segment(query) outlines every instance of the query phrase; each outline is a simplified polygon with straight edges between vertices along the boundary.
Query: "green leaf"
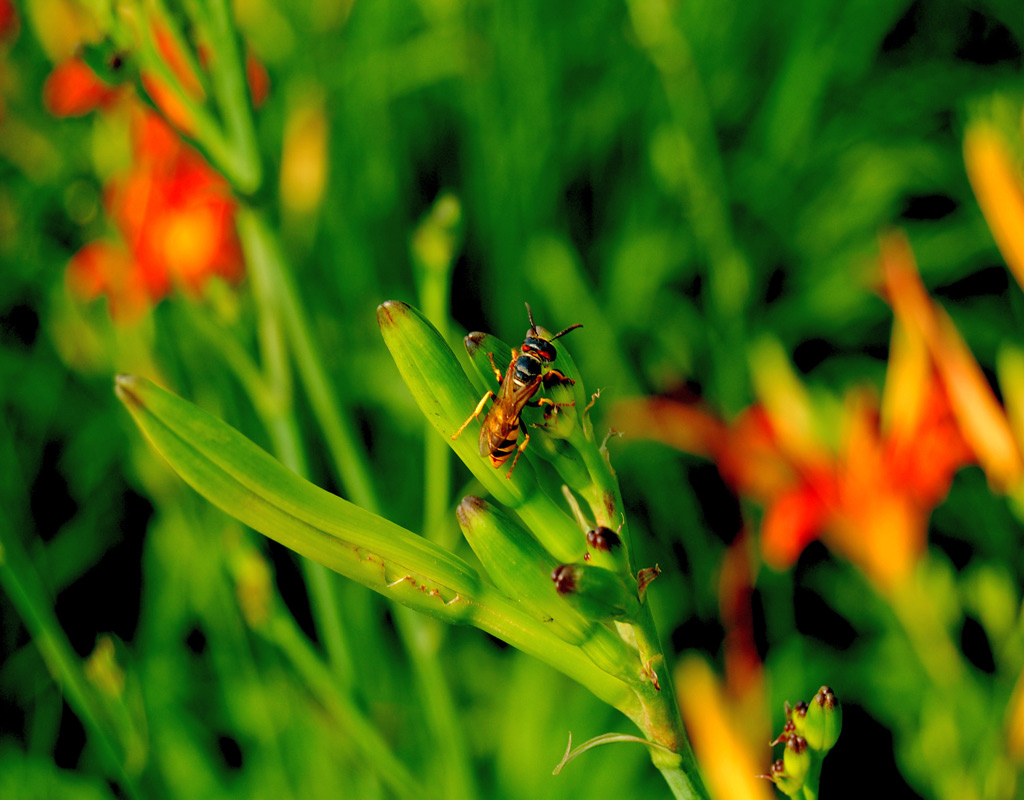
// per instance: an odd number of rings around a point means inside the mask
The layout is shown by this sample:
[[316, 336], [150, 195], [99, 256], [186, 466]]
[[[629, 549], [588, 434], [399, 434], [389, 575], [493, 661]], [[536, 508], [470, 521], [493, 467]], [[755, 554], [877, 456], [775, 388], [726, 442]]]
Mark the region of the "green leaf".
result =
[[598, 669], [578, 648], [567, 644], [480, 578], [475, 570], [454, 554], [297, 476], [231, 427], [184, 400], [139, 377], [118, 376], [115, 390], [149, 440], [180, 476], [215, 505], [266, 536], [398, 602], [448, 622], [473, 625], [554, 666], [592, 690], [600, 698], [636, 719], [636, 703], [626, 685]]

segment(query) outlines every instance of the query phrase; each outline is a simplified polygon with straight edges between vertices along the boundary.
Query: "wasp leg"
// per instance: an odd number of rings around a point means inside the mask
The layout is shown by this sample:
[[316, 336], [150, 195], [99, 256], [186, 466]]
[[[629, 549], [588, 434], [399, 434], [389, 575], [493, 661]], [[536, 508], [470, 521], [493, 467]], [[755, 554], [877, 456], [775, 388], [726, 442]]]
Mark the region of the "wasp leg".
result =
[[563, 409], [571, 406], [575, 406], [575, 400], [571, 403], [555, 403], [550, 397], [539, 397], [536, 403], [530, 404], [539, 407], [544, 406], [549, 406], [552, 408], [543, 413], [546, 420], [552, 409]]
[[571, 386], [575, 384], [574, 380], [569, 378], [557, 369], [551, 369], [544, 375], [543, 382], [545, 389], [549, 389], [553, 386]]
[[572, 402], [562, 403], [555, 402], [545, 397], [539, 397], [527, 401], [526, 405], [535, 408], [545, 405], [561, 407], [575, 406], [575, 401]]
[[511, 475], [520, 456], [526, 447], [530, 439], [530, 435], [524, 428], [523, 431], [525, 438], [521, 445], [518, 446], [517, 451], [510, 468], [506, 475], [506, 479], [510, 479]]
[[457, 439], [459, 435], [463, 432], [470, 422], [479, 416], [488, 400], [497, 397], [492, 391], [488, 391], [480, 401], [474, 411], [451, 437], [452, 440]]
[[547, 405], [554, 407], [568, 407], [575, 406], [575, 402], [559, 403], [553, 401], [545, 397], [541, 397], [536, 402], [536, 406]]

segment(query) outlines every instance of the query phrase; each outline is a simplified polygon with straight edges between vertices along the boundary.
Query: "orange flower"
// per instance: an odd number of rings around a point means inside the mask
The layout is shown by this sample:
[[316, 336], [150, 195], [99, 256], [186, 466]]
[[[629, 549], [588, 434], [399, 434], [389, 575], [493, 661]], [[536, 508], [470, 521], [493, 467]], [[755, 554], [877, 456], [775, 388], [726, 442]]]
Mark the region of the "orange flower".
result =
[[102, 294], [108, 297], [113, 318], [126, 322], [136, 317], [149, 301], [159, 300], [175, 286], [197, 295], [209, 278], [217, 276], [233, 282], [241, 277], [244, 263], [233, 224], [236, 204], [224, 179], [210, 168], [198, 153], [184, 145], [168, 126], [153, 113], [138, 110], [133, 128], [134, 158], [130, 171], [111, 180], [104, 193], [104, 207], [127, 247], [123, 249], [88, 244], [71, 262], [70, 287], [85, 300]]
[[85, 300], [92, 300], [104, 295], [107, 299], [110, 316], [119, 322], [128, 323], [134, 322], [145, 313], [151, 300], [151, 292], [145, 284], [145, 276], [136, 267], [130, 253], [122, 244], [103, 241], [96, 241], [83, 246], [69, 262], [66, 278], [71, 293]]
[[945, 313], [927, 296], [904, 240], [894, 236], [884, 240], [882, 258], [888, 295], [897, 315], [882, 406], [866, 391], [849, 393], [841, 415], [841, 438], [832, 446], [817, 438], [812, 403], [777, 347], [762, 344], [754, 361], [755, 382], [762, 399], [727, 426], [705, 410], [661, 400], [638, 400], [618, 405], [614, 425], [621, 430], [665, 442], [716, 461], [723, 478], [740, 495], [754, 499], [765, 507], [759, 539], [764, 561], [779, 569], [791, 566], [806, 545], [817, 537], [860, 568], [882, 592], [892, 592], [906, 580], [925, 547], [928, 519], [934, 507], [946, 497], [955, 471], [970, 463], [981, 463], [993, 484], [1003, 489], [1014, 486], [1022, 478], [1021, 458], [1004, 412], [970, 353]]
[[716, 677], [703, 658], [692, 654], [681, 661], [675, 674], [683, 720], [699, 764], [713, 796], [721, 800], [771, 800], [774, 793], [768, 782], [755, 776], [765, 769], [765, 760], [770, 750], [762, 744], [768, 739], [763, 733], [754, 741], [745, 729], [751, 718], [746, 710], [735, 707], [728, 694], [723, 691]]
[[[104, 190], [104, 208], [124, 243], [95, 242], [83, 247], [70, 262], [67, 277], [70, 290], [87, 301], [105, 295], [112, 317], [119, 322], [130, 322], [176, 287], [197, 295], [212, 276], [235, 282], [243, 275], [243, 260], [233, 222], [237, 205], [225, 180], [158, 115], [143, 108], [129, 91], [105, 85], [81, 59], [70, 59], [54, 69], [44, 87], [44, 103], [52, 113], [62, 116], [83, 114], [96, 109], [106, 110], [123, 97], [131, 126], [132, 160], [129, 170], [110, 179]], [[158, 49], [186, 95], [201, 103], [204, 98], [203, 86], [171, 33], [160, 27], [154, 33]], [[190, 130], [191, 122], [184, 101], [164, 82], [143, 73], [143, 83], [165, 115], [181, 130]], [[254, 97], [262, 99], [267, 89], [266, 73], [254, 58], [247, 62]]]
[[1003, 136], [991, 123], [976, 121], [968, 125], [963, 144], [966, 169], [976, 197], [998, 247], [1018, 282], [1024, 287], [1024, 190], [1019, 169]]
[[87, 64], [79, 58], [72, 58], [55, 67], [47, 78], [43, 88], [43, 102], [47, 110], [56, 116], [80, 116], [100, 108], [108, 108], [120, 95], [120, 90], [101, 81]]
[[987, 382], [982, 371], [946, 313], [930, 299], [921, 280], [909, 245], [902, 234], [893, 233], [882, 240], [882, 262], [888, 298], [897, 317], [908, 333], [922, 341], [938, 373], [959, 427], [994, 486], [1005, 491], [1019, 482], [1024, 472], [1024, 465], [1005, 413]]

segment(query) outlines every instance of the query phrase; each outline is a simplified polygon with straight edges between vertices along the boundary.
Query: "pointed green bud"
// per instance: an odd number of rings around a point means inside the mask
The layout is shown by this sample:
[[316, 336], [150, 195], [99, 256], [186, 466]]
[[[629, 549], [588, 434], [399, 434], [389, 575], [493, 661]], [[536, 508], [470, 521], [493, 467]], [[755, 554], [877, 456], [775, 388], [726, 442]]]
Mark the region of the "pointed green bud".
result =
[[606, 627], [595, 623], [560, 595], [550, 578], [551, 572], [557, 568], [556, 562], [533, 537], [502, 510], [476, 497], [466, 497], [458, 507], [457, 515], [464, 534], [491, 578], [501, 591], [562, 640], [576, 645], [601, 669], [626, 681], [635, 680], [628, 667], [635, 659], [635, 654], [621, 638]]
[[400, 602], [454, 623], [473, 610], [466, 601], [478, 594], [480, 580], [477, 572], [460, 558], [389, 521], [305, 481], [231, 427], [188, 402], [139, 377], [119, 376], [116, 380], [116, 393], [152, 444], [186, 482], [221, 509], [287, 547]]
[[630, 590], [618, 574], [604, 568], [582, 564], [562, 564], [551, 572], [551, 579], [558, 593], [588, 618], [604, 622], [609, 621], [635, 618], [639, 611], [639, 600], [635, 592]]
[[788, 774], [783, 760], [781, 759], [772, 763], [769, 774], [759, 777], [765, 777], [772, 781], [780, 791], [791, 797], [797, 796], [801, 791], [803, 787], [803, 781], [794, 781]]
[[516, 507], [536, 491], [537, 485], [532, 468], [521, 460], [509, 478], [504, 477], [506, 470], [497, 471], [480, 455], [478, 441], [483, 412], [456, 439], [452, 438], [478, 405], [482, 396], [475, 391], [453, 352], [431, 323], [415, 308], [397, 301], [388, 301], [378, 307], [378, 320], [383, 338], [404, 381], [427, 419], [493, 496], [505, 505]]
[[786, 708], [787, 724], [791, 723], [793, 728], [793, 732], [806, 738], [806, 717], [808, 709], [808, 704], [803, 701], [799, 701], [794, 707], [790, 707], [788, 701], [784, 704]]
[[559, 596], [549, 577], [557, 562], [533, 536], [501, 509], [477, 497], [467, 496], [459, 505], [456, 512], [463, 534], [496, 586], [508, 597], [517, 602], [536, 619], [546, 622], [552, 631], [568, 642], [578, 644], [590, 635], [594, 625], [566, 603]]
[[455, 195], [446, 192], [440, 195], [426, 215], [421, 220], [412, 236], [411, 247], [414, 262], [419, 270], [435, 273], [444, 277], [446, 287], [453, 260], [460, 241], [463, 215], [460, 201]]
[[783, 756], [783, 761], [787, 775], [794, 785], [803, 786], [811, 766], [812, 758], [806, 739], [796, 734], [790, 734], [785, 741], [785, 750]]
[[820, 752], [827, 752], [836, 744], [841, 730], [842, 720], [842, 709], [832, 690], [826, 686], [822, 686], [812, 700], [807, 709], [804, 735], [811, 747]]
[[[480, 453], [480, 430], [493, 406], [493, 400], [484, 400], [474, 389], [453, 352], [430, 322], [419, 311], [404, 303], [389, 300], [378, 308], [378, 320], [382, 334], [403, 379], [420, 408], [429, 421], [495, 499], [514, 509], [550, 552], [559, 559], [578, 558], [583, 554], [584, 542], [574, 522], [539, 488], [534, 470], [528, 459], [520, 458], [513, 470], [506, 463], [495, 469], [487, 456]], [[496, 380], [489, 392], [499, 388]]]

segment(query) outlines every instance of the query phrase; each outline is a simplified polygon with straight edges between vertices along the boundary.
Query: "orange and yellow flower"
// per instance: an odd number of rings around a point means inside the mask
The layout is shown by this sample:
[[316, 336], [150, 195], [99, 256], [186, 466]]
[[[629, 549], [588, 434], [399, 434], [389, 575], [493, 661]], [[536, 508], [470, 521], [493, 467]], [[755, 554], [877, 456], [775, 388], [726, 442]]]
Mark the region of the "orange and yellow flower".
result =
[[906, 581], [925, 548], [929, 514], [947, 495], [955, 471], [974, 462], [983, 466], [993, 486], [1006, 490], [1020, 482], [1024, 466], [1005, 414], [975, 360], [944, 311], [927, 296], [905, 239], [895, 233], [882, 241], [882, 265], [886, 295], [896, 314], [886, 384], [881, 404], [867, 389], [849, 392], [842, 407], [839, 442], [831, 445], [816, 433], [814, 405], [777, 347], [755, 360], [755, 382], [760, 400], [728, 424], [707, 410], [660, 399], [641, 399], [619, 405], [615, 426], [623, 431], [664, 442], [715, 461], [725, 481], [741, 496], [750, 497], [765, 507], [759, 539], [763, 559], [774, 568], [789, 568], [807, 544], [818, 538], [859, 567], [881, 592], [891, 592]]
[[134, 154], [130, 170], [111, 179], [104, 190], [104, 209], [120, 235], [120, 242], [91, 243], [78, 252], [69, 263], [68, 280], [71, 290], [84, 299], [106, 296], [113, 319], [128, 322], [139, 317], [150, 305], [176, 288], [197, 296], [208, 279], [216, 276], [232, 282], [242, 278], [243, 260], [234, 225], [234, 216], [237, 206], [224, 179], [152, 112], [135, 109], [132, 135]]
[[[57, 116], [81, 115], [94, 110], [121, 112], [130, 126], [132, 157], [129, 169], [109, 179], [103, 193], [103, 206], [119, 237], [87, 244], [69, 262], [67, 282], [74, 295], [89, 300], [106, 296], [111, 316], [119, 322], [131, 322], [176, 288], [196, 296], [213, 276], [234, 282], [243, 275], [243, 260], [233, 221], [237, 205], [227, 182], [156, 113], [145, 108], [129, 89], [109, 86], [99, 79], [83, 61], [74, 57], [55, 67], [44, 87], [44, 104]], [[203, 101], [203, 87], [167, 30], [154, 31], [158, 48], [186, 95], [198, 102]], [[143, 85], [167, 119], [181, 131], [190, 132], [193, 126], [187, 107], [163, 80], [142, 72]], [[257, 102], [265, 96], [268, 84], [263, 67], [250, 56], [248, 67], [252, 93]]]
[[696, 757], [713, 796], [722, 800], [771, 800], [774, 793], [769, 783], [757, 776], [765, 771], [770, 750], [765, 744], [767, 736], [752, 741], [747, 724], [750, 718], [746, 709], [736, 705], [704, 659], [697, 655], [689, 655], [682, 659], [675, 672], [684, 724], [689, 735]]

